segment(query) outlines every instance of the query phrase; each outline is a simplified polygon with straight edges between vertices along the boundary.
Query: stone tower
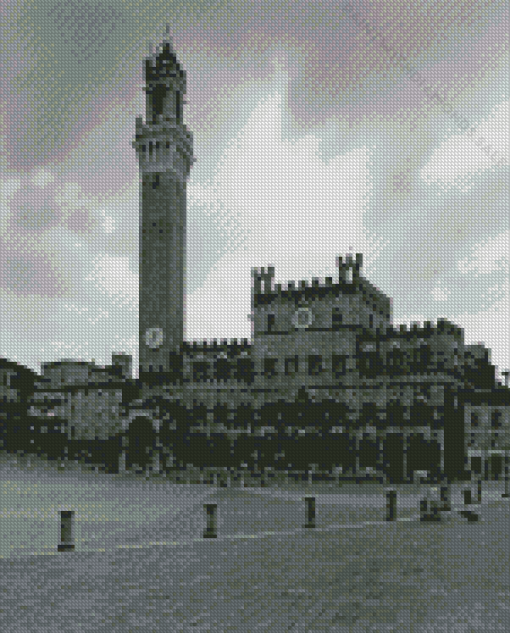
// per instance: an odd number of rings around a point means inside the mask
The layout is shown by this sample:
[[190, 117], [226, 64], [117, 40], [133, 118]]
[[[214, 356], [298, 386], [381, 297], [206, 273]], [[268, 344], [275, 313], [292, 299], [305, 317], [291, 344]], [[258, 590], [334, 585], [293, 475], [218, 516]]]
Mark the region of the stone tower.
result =
[[183, 341], [184, 275], [186, 250], [186, 184], [191, 166], [194, 161], [192, 146], [193, 139], [183, 122], [183, 98], [186, 91], [186, 76], [175, 56], [167, 25], [167, 35], [161, 44], [145, 60], [146, 121], [136, 118], [136, 137], [133, 144], [138, 156], [140, 175], [139, 292], [139, 331], [140, 377], [149, 372], [168, 373], [173, 367]]

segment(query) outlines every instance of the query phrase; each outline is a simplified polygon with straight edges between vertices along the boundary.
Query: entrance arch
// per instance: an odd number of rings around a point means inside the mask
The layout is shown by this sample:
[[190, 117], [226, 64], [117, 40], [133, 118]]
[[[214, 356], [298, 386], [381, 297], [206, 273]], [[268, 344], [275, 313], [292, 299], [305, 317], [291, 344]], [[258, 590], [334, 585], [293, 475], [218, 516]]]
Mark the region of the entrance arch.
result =
[[147, 416], [137, 416], [132, 421], [128, 429], [127, 435], [128, 441], [128, 447], [126, 459], [126, 466], [131, 469], [135, 464], [144, 469], [152, 460], [152, 454], [155, 449], [156, 434], [151, 421]]

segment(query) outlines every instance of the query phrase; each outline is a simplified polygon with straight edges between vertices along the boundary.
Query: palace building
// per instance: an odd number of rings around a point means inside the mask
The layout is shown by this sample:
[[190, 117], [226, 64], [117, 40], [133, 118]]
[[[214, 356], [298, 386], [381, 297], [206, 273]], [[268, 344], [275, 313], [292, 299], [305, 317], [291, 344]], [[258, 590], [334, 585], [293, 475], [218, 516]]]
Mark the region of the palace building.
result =
[[[141, 398], [125, 410], [124, 430], [150, 439], [158, 461], [233, 466], [243, 462], [255, 467], [305, 468], [313, 464], [326, 470], [338, 465], [355, 473], [366, 467], [384, 470], [394, 479], [407, 478], [413, 469], [459, 474], [465, 469], [464, 405], [462, 400], [464, 391], [490, 392], [496, 388], [494, 368], [476, 346], [465, 345], [462, 329], [443, 319], [435, 323], [393, 326], [390, 299], [362, 275], [362, 254], [337, 258], [335, 277], [289, 282], [285, 287], [274, 283], [274, 268], [253, 269], [251, 303], [252, 340], [184, 342], [183, 323], [186, 217], [186, 183], [193, 161], [192, 136], [182, 121], [186, 78], [168, 37], [145, 61], [146, 123], [137, 118], [135, 146], [140, 170], [140, 366]], [[477, 362], [477, 372], [469, 370]]]

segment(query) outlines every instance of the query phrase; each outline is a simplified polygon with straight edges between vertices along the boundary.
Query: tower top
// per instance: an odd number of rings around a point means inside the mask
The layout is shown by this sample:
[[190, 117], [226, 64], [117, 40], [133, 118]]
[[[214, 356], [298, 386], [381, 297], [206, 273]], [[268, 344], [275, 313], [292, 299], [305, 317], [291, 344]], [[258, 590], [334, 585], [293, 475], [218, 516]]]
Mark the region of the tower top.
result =
[[185, 74], [178, 61], [174, 50], [173, 41], [170, 32], [170, 24], [166, 24], [166, 32], [161, 43], [157, 45], [155, 51], [153, 51], [151, 42], [149, 45], [149, 56], [146, 60], [145, 71], [145, 75], [146, 81], [158, 82], [177, 77], [184, 79]]

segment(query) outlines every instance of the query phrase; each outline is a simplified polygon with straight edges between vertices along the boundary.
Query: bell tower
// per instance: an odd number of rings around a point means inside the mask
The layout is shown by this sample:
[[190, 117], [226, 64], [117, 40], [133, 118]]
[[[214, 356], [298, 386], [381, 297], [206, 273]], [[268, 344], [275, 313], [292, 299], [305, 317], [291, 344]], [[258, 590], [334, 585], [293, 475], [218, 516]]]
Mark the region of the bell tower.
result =
[[183, 107], [186, 88], [186, 75], [176, 58], [167, 24], [167, 33], [162, 43], [145, 60], [144, 72], [146, 100], [146, 119], [144, 124], [141, 117], [136, 118], [136, 137], [132, 144], [137, 153], [140, 179], [139, 276], [139, 342], [140, 378], [150, 372], [169, 372], [172, 368], [172, 358], [179, 354], [183, 340], [184, 283], [186, 232], [186, 185], [193, 160], [192, 135], [183, 123]]

